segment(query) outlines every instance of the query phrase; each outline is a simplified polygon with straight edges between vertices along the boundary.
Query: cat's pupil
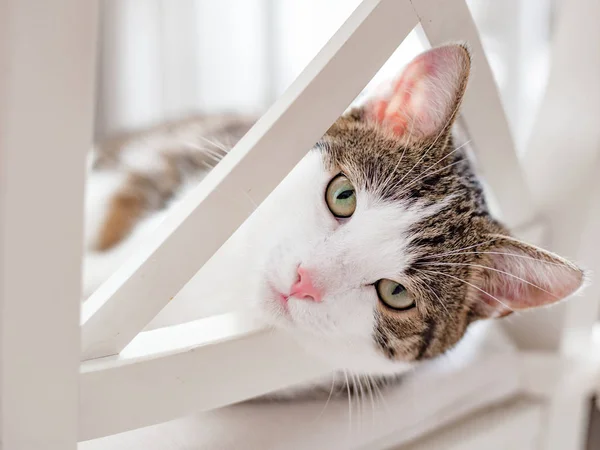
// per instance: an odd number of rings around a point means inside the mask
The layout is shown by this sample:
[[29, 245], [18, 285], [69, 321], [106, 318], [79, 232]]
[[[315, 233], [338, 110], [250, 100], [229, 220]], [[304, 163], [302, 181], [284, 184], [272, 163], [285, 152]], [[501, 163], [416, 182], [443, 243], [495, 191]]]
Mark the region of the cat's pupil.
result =
[[398, 284], [392, 292], [393, 297], [394, 296], [400, 294], [404, 289], [404, 287], [402, 285]]
[[354, 193], [354, 191], [352, 190], [345, 190], [337, 196], [337, 199], [340, 200], [345, 200], [351, 197]]

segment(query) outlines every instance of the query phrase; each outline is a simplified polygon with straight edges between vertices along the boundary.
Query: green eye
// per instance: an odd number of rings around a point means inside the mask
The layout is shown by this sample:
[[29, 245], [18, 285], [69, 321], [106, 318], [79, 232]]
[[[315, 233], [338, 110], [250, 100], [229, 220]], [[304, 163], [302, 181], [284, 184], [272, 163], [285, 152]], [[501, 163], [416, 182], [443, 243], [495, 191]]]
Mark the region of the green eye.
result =
[[398, 310], [406, 310], [415, 306], [415, 302], [404, 286], [394, 281], [387, 279], [381, 279], [376, 284], [376, 289], [379, 299], [389, 307]]
[[346, 218], [352, 216], [356, 208], [356, 196], [354, 187], [347, 177], [341, 174], [333, 178], [330, 182], [326, 190], [326, 202], [330, 210], [335, 217], [342, 218]]

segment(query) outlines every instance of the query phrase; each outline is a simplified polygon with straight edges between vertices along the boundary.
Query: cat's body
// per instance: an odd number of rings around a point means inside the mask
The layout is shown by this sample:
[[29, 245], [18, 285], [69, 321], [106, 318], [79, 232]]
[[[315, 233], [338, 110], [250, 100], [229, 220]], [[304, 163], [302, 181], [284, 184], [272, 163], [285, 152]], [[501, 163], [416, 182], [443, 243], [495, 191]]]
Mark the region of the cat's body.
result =
[[[450, 132], [466, 86], [470, 62], [468, 52], [461, 45], [435, 49], [415, 59], [385, 97], [374, 99], [342, 116], [250, 219], [208, 263], [203, 291], [197, 293], [199, 300], [229, 297], [227, 308], [254, 303], [277, 326], [284, 329], [311, 353], [330, 364], [333, 371], [341, 370], [360, 375], [393, 378], [419, 363], [450, 351], [464, 336], [469, 324], [479, 319], [506, 315], [516, 310], [549, 304], [575, 291], [582, 282], [582, 271], [557, 256], [510, 238], [508, 231], [489, 214], [481, 188], [462, 149], [455, 148]], [[250, 126], [252, 120], [224, 116], [197, 118], [109, 142], [97, 149], [88, 187], [86, 280], [86, 295], [97, 286], [168, 212], [170, 206], [200, 180]], [[241, 191], [239, 195], [252, 203], [251, 195]], [[202, 245], [202, 235], [189, 245]]]

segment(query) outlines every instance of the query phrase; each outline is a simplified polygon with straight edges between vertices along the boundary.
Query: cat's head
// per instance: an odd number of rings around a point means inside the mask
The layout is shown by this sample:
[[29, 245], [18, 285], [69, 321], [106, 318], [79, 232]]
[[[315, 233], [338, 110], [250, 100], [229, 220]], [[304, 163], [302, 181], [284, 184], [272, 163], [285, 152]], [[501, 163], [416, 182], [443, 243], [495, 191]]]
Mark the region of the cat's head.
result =
[[555, 303], [579, 289], [583, 279], [582, 271], [560, 257], [510, 237], [507, 230], [489, 214], [480, 185], [471, 170], [464, 151], [455, 149], [450, 132], [467, 85], [471, 56], [463, 46], [450, 45], [425, 52], [412, 61], [389, 89], [340, 118], [282, 185], [278, 198], [282, 211], [265, 267], [261, 293], [262, 305], [279, 327], [284, 327], [313, 352], [329, 360], [333, 365], [364, 373], [385, 373], [402, 371], [420, 360], [430, 359], [451, 349], [463, 336], [469, 324], [479, 319], [498, 317], [517, 311]]

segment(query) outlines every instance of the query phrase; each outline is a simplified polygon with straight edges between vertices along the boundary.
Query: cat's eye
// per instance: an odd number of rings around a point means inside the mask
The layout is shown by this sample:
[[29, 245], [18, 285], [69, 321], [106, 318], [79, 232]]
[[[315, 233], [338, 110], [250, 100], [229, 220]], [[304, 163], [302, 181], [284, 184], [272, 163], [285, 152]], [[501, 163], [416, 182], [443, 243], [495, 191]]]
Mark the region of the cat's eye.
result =
[[340, 218], [347, 218], [352, 216], [356, 208], [356, 195], [354, 187], [345, 175], [339, 174], [331, 180], [326, 190], [325, 198], [328, 207], [334, 216]]
[[415, 301], [403, 285], [388, 279], [381, 279], [375, 285], [378, 296], [381, 301], [390, 308], [398, 310], [406, 310], [415, 306]]

